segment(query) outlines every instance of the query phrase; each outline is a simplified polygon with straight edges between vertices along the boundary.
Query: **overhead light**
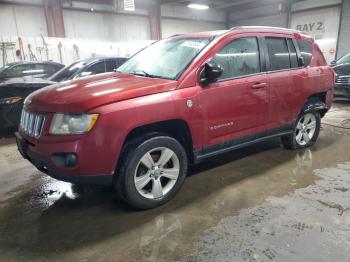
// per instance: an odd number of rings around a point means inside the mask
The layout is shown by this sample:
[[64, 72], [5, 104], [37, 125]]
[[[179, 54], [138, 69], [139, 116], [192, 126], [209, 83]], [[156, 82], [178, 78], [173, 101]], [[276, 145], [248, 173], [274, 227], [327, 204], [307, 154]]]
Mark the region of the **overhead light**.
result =
[[205, 10], [209, 9], [209, 6], [208, 5], [198, 4], [189, 4], [188, 7], [189, 8], [200, 10]]

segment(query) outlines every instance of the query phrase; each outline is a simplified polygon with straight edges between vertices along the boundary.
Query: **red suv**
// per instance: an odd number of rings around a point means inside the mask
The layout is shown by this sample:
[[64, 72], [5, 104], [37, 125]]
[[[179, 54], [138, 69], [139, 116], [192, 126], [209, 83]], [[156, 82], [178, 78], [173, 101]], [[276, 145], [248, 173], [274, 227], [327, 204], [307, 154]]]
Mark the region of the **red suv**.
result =
[[328, 66], [319, 48], [312, 38], [293, 30], [262, 27], [239, 27], [226, 31], [210, 32], [176, 36], [157, 42], [133, 56], [114, 73], [101, 74], [53, 85], [33, 93], [26, 99], [17, 139], [19, 152], [40, 170], [57, 179], [74, 183], [87, 183], [113, 185], [121, 199], [135, 208], [144, 209], [156, 207], [172, 199], [180, 189], [186, 176], [188, 165], [202, 161], [210, 157], [274, 137], [281, 137], [285, 147], [293, 149], [309, 147], [315, 143], [320, 131], [320, 120], [331, 107], [335, 82], [334, 70]]

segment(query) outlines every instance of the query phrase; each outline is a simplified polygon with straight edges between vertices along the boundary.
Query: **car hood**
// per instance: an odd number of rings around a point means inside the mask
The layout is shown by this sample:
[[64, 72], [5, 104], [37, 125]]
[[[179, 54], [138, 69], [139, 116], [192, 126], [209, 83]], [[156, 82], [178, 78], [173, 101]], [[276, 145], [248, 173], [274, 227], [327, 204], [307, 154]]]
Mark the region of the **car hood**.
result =
[[99, 106], [138, 97], [172, 90], [176, 88], [177, 82], [172, 80], [167, 80], [155, 78], [140, 77], [135, 75], [115, 73], [107, 73], [93, 76], [92, 76], [64, 82], [46, 87], [35, 92], [29, 96], [26, 102], [26, 107], [35, 111], [46, 112], [86, 112]]
[[350, 75], [350, 64], [348, 63], [344, 64], [337, 65], [333, 67], [337, 75], [342, 76], [346, 75]]

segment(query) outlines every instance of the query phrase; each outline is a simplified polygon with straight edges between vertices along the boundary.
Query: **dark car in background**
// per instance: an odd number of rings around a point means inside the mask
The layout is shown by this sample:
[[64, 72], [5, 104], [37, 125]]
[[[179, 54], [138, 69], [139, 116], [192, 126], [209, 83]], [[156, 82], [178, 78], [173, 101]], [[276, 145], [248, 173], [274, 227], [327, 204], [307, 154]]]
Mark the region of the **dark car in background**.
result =
[[117, 68], [125, 62], [128, 58], [117, 57], [113, 58], [91, 58], [77, 61], [63, 68], [47, 79], [43, 79], [30, 77], [14, 78], [0, 84], [0, 135], [3, 133], [7, 133], [15, 130], [19, 123], [24, 99], [31, 93], [41, 88], [55, 83], [74, 79], [86, 76], [100, 74], [100, 73], [111, 72]]
[[350, 53], [347, 53], [347, 54], [343, 56], [339, 59], [331, 63], [336, 73], [336, 80], [335, 95], [340, 96], [344, 96], [350, 98]]
[[28, 77], [30, 76], [40, 78], [47, 78], [51, 76], [64, 67], [64, 65], [54, 62], [37, 62], [24, 61], [20, 62], [9, 63], [0, 69], [0, 83], [8, 80], [12, 78], [24, 77]]

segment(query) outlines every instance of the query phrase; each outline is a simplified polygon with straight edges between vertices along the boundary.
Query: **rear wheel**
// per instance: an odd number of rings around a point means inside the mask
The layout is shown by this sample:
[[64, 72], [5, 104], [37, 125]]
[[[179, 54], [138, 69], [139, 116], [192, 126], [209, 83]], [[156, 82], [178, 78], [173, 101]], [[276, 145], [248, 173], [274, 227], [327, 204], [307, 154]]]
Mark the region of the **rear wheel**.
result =
[[285, 147], [289, 149], [293, 149], [304, 148], [312, 146], [316, 141], [318, 137], [320, 130], [321, 125], [321, 121], [319, 112], [315, 111], [315, 112], [302, 113], [298, 119], [295, 126], [294, 131], [291, 135], [285, 136], [282, 137], [282, 142]]
[[182, 145], [176, 139], [165, 136], [157, 136], [139, 142], [135, 141], [131, 142], [124, 152], [122, 159], [122, 163], [120, 168], [116, 175], [117, 177], [116, 182], [117, 192], [124, 201], [129, 205], [138, 209], [147, 209], [156, 207], [165, 203], [174, 197], [181, 187], [187, 174], [187, 155]]

